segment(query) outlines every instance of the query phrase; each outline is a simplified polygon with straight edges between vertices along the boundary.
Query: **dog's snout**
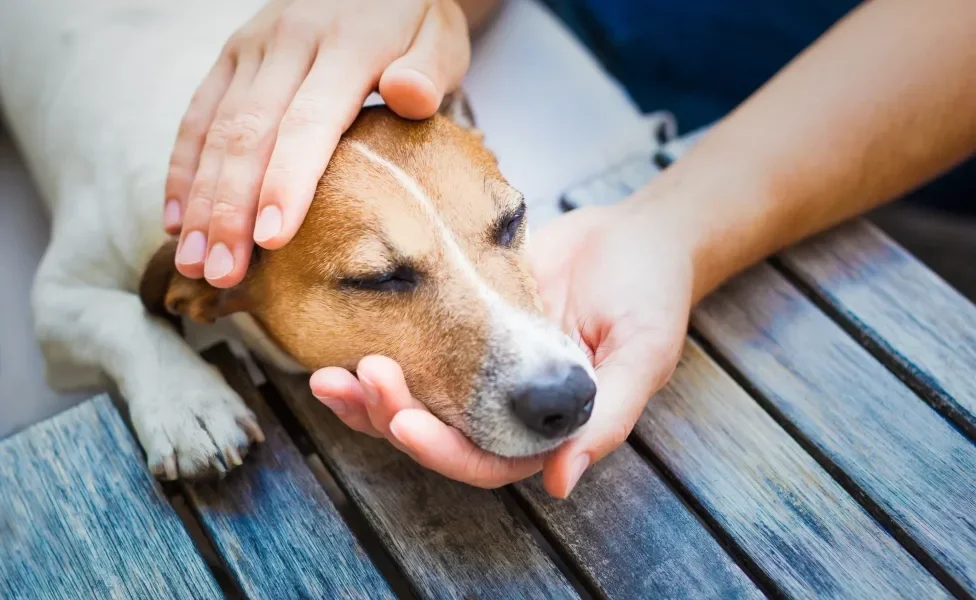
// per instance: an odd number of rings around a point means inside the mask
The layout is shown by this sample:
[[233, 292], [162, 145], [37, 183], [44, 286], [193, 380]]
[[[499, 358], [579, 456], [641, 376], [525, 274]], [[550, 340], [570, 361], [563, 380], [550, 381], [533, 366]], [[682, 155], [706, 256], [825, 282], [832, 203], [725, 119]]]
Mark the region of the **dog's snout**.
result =
[[528, 382], [517, 390], [513, 396], [513, 409], [518, 419], [531, 430], [547, 438], [555, 438], [567, 435], [582, 426], [589, 418], [592, 411], [596, 389], [595, 383], [587, 372], [579, 365], [545, 374]]

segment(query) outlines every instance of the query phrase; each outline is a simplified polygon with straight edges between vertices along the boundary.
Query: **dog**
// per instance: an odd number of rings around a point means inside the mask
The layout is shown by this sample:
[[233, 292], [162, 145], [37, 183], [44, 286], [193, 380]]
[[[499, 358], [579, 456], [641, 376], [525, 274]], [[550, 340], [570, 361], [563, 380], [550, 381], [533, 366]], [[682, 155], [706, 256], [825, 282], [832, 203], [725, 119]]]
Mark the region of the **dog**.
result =
[[[264, 438], [253, 414], [217, 372], [183, 340], [169, 316], [204, 324], [229, 323], [250, 350], [279, 369], [302, 374], [327, 365], [353, 369], [362, 357], [379, 353], [399, 362], [412, 393], [442, 420], [460, 430], [482, 449], [506, 457], [537, 455], [553, 449], [575, 434], [590, 416], [596, 391], [594, 373], [585, 351], [544, 318], [524, 254], [528, 234], [523, 197], [506, 182], [474, 124], [462, 94], [448, 95], [439, 114], [425, 121], [402, 120], [383, 107], [365, 108], [341, 141], [319, 184], [310, 211], [295, 239], [279, 251], [258, 251], [243, 283], [226, 291], [180, 276], [174, 268], [175, 243], [163, 234], [161, 203], [165, 163], [181, 113], [224, 32], [183, 22], [184, 43], [165, 52], [180, 53], [182, 70], [159, 70], [157, 87], [135, 84], [130, 79], [152, 61], [153, 42], [140, 39], [138, 27], [154, 9], [106, 2], [52, 26], [27, 2], [7, 15], [11, 24], [3, 55], [3, 91], [4, 107], [22, 118], [10, 125], [18, 136], [47, 142], [25, 144], [25, 155], [52, 215], [52, 237], [37, 273], [32, 295], [35, 325], [52, 387], [70, 389], [114, 384], [127, 403], [131, 421], [153, 474], [163, 479], [213, 478], [241, 464], [250, 445]], [[61, 64], [88, 75], [84, 85], [100, 91], [74, 95], [60, 93], [70, 76], [40, 70], [39, 64]], [[85, 37], [84, 20], [117, 19], [126, 26], [103, 31], [97, 41]], [[252, 12], [246, 2], [203, 5], [198, 10], [224, 11], [214, 22], [228, 22], [225, 11]], [[102, 105], [110, 95], [124, 110], [112, 113]]]

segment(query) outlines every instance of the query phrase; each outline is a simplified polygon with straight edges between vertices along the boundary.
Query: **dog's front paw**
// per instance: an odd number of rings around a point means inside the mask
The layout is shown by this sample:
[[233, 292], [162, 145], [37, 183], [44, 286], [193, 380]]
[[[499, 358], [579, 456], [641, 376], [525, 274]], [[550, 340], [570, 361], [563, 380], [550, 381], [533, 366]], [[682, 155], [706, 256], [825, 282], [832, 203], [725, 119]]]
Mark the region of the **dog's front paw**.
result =
[[229, 470], [242, 464], [251, 443], [264, 441], [264, 435], [253, 413], [233, 390], [221, 380], [195, 386], [177, 385], [170, 389], [160, 389], [153, 394], [154, 398], [141, 398], [135, 402], [130, 401], [132, 423], [146, 452], [149, 469], [156, 477], [166, 480], [186, 479], [191, 480], [221, 477]]

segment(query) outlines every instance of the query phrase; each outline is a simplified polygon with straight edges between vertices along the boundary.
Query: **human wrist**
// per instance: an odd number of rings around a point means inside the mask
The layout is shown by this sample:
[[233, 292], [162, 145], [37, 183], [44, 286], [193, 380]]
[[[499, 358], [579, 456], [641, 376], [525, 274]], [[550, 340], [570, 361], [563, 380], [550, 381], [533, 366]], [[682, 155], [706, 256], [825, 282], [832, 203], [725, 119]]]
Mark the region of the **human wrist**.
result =
[[[690, 162], [686, 164], [677, 163], [621, 204], [625, 219], [633, 225], [659, 235], [667, 236], [671, 245], [688, 256], [692, 271], [692, 304], [696, 303], [727, 280], [778, 249], [784, 236], [782, 222], [786, 216], [779, 213], [768, 178], [759, 173], [750, 174], [725, 168], [711, 169], [697, 167]], [[701, 177], [697, 173], [708, 173], [708, 177]]]

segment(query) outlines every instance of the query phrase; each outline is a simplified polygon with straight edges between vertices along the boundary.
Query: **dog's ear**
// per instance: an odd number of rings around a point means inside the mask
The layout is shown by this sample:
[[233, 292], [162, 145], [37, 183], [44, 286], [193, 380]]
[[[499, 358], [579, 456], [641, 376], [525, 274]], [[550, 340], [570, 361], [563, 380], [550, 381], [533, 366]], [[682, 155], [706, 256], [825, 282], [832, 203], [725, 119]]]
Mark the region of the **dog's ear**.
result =
[[473, 112], [465, 94], [462, 89], [459, 88], [446, 94], [443, 99], [438, 111], [441, 115], [445, 116], [466, 130], [477, 130]]
[[203, 279], [196, 280], [188, 278], [179, 273], [175, 267], [176, 241], [172, 240], [165, 243], [151, 258], [143, 274], [139, 288], [140, 298], [147, 311], [157, 316], [168, 317], [186, 316], [195, 322], [203, 324], [212, 324], [216, 319], [245, 309], [245, 295], [240, 285], [230, 289], [219, 289], [210, 285]]

